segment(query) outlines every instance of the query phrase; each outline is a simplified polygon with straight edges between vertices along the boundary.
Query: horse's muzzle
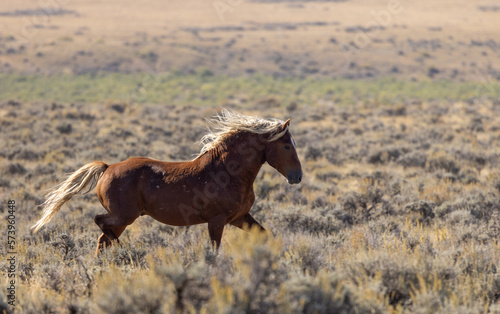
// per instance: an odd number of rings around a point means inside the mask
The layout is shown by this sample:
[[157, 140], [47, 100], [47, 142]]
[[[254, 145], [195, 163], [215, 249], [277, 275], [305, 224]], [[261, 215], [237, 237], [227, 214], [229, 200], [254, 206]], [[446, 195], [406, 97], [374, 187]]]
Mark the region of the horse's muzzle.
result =
[[297, 184], [301, 182], [302, 178], [302, 171], [290, 171], [287, 175], [287, 177], [289, 184]]

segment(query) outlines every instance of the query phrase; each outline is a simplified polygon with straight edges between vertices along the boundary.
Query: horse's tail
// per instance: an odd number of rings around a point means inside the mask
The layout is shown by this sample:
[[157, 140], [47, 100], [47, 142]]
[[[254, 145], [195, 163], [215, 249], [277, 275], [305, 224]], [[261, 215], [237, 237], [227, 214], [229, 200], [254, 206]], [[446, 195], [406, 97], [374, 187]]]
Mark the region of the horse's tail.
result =
[[[92, 190], [96, 185], [103, 172], [110, 166], [102, 161], [95, 161], [85, 165], [73, 173], [63, 182], [55, 187], [52, 191], [47, 194], [47, 199], [42, 205], [44, 209], [42, 218], [37, 223], [31, 227], [35, 233], [45, 224], [50, 221], [53, 216], [58, 212], [62, 205], [71, 199], [75, 195], [80, 193], [85, 194]], [[87, 190], [82, 193], [82, 191], [87, 188]]]

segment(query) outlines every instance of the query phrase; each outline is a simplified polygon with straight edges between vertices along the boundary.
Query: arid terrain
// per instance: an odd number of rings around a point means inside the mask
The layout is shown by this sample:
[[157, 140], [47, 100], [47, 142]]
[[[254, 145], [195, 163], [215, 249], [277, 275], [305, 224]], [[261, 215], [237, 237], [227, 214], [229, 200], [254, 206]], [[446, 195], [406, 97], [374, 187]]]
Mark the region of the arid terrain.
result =
[[[0, 202], [2, 243], [0, 247], [0, 313], [35, 313], [500, 313], [500, 145], [500, 6], [493, 1], [296, 1], [272, 0], [250, 1], [182, 1], [106, 2], [69, 0], [38, 3], [23, 0], [0, 3]], [[64, 180], [67, 174], [96, 159], [112, 164], [137, 155], [169, 161], [191, 160], [202, 148], [198, 141], [207, 131], [207, 120], [224, 107], [246, 114], [290, 120], [305, 177], [300, 185], [291, 185], [274, 169], [265, 164], [255, 183], [256, 201], [250, 213], [270, 232], [245, 232], [228, 225], [218, 254], [211, 248], [206, 225], [170, 227], [145, 216], [136, 220], [119, 239], [123, 242], [94, 257], [99, 231], [92, 218], [104, 212], [94, 191], [69, 201], [47, 226], [34, 235], [29, 228], [41, 217], [41, 207], [48, 189]], [[8, 245], [9, 226], [15, 226], [15, 244]], [[15, 201], [15, 218], [9, 218], [9, 201]], [[13, 293], [16, 307], [8, 304]]]
[[203, 66], [216, 73], [242, 75], [256, 72], [287, 76], [292, 75], [359, 78], [388, 75], [409, 79], [419, 79], [423, 77], [471, 80], [491, 80], [500, 77], [500, 42], [498, 34], [500, 27], [500, 6], [492, 0], [473, 1], [431, 0], [416, 1], [398, 0], [297, 1], [156, 1], [107, 1], [103, 3], [93, 1], [59, 0], [36, 3], [24, 0], [4, 3], [0, 6], [0, 71], [51, 74], [57, 73], [140, 72], [180, 71], [187, 74]]

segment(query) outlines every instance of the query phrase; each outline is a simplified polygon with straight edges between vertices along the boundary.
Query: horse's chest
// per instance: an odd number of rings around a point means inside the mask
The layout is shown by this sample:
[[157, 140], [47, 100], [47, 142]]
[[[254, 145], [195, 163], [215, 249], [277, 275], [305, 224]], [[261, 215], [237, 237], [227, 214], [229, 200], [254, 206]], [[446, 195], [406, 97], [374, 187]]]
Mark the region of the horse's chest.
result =
[[242, 192], [240, 198], [239, 196], [240, 203], [239, 201], [238, 211], [241, 213], [245, 214], [249, 212], [255, 200], [255, 196], [253, 190], [249, 190], [249, 191]]

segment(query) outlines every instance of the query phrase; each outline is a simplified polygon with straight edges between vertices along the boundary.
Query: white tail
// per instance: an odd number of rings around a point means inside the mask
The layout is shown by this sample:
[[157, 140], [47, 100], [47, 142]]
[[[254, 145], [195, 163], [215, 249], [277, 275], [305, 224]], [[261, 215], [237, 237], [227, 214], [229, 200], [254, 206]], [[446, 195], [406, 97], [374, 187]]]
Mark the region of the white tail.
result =
[[[106, 163], [99, 161], [95, 161], [86, 165], [85, 165], [70, 175], [65, 181], [58, 185], [47, 195], [47, 199], [42, 205], [44, 209], [42, 218], [34, 225], [32, 227], [35, 233], [44, 225], [51, 220], [54, 215], [58, 212], [62, 205], [71, 199], [75, 195], [80, 193], [84, 194], [87, 193], [95, 187], [101, 175], [109, 167]], [[87, 190], [82, 193], [82, 191], [87, 188]]]

